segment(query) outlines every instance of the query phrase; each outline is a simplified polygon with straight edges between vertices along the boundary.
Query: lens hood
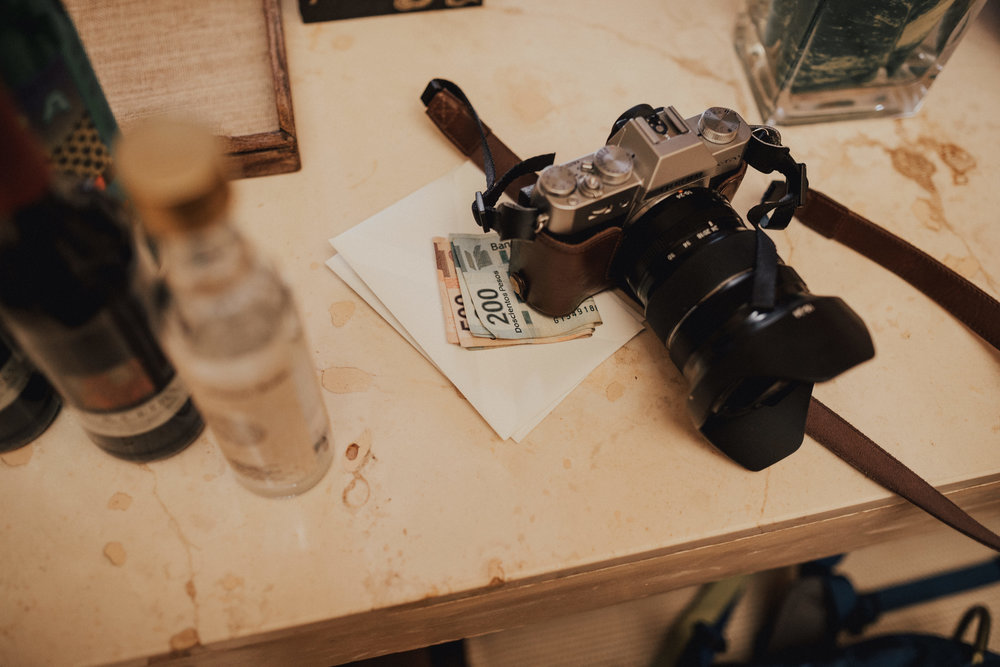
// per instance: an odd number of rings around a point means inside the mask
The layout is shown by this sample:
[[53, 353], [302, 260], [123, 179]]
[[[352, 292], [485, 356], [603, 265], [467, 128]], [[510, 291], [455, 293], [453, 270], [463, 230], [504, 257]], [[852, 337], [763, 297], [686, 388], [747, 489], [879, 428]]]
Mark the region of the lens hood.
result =
[[873, 342], [862, 320], [840, 298], [817, 296], [806, 293], [767, 313], [753, 313], [748, 306], [738, 311], [691, 355], [682, 369], [691, 386], [687, 405], [694, 423], [708, 440], [736, 462], [751, 470], [763, 469], [795, 451], [802, 442], [812, 385], [832, 378], [874, 356]]

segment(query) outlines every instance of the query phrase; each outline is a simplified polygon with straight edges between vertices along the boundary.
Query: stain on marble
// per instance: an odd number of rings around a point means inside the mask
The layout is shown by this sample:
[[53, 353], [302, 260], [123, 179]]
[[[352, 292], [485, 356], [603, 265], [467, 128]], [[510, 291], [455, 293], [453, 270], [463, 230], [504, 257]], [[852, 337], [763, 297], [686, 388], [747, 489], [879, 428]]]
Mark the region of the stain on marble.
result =
[[316, 51], [319, 44], [319, 38], [321, 34], [321, 30], [320, 26], [312, 26], [308, 28], [308, 49], [311, 51]]
[[944, 216], [943, 208], [938, 195], [934, 199], [922, 198], [917, 198], [911, 206], [911, 211], [914, 215], [924, 226], [933, 231], [938, 231], [948, 226], [947, 220]]
[[11, 467], [17, 467], [26, 465], [31, 459], [33, 455], [34, 445], [29, 444], [16, 450], [2, 454], [0, 457], [4, 464]]
[[492, 587], [499, 586], [505, 583], [506, 577], [504, 569], [501, 560], [495, 558], [490, 560], [487, 566], [487, 569], [489, 580], [488, 586]]
[[933, 126], [928, 127], [915, 137], [908, 131], [911, 126], [901, 120], [895, 120], [895, 127], [896, 133], [904, 145], [918, 146], [935, 154], [940, 160], [951, 172], [953, 185], [965, 185], [969, 182], [968, 173], [977, 167], [977, 162], [975, 158], [969, 151], [955, 144], [941, 139], [944, 133], [941, 129]]
[[571, 469], [572, 467], [572, 463], [571, 459], [567, 458], [564, 458], [562, 463], [564, 468], [567, 469]]
[[614, 402], [620, 399], [625, 394], [625, 389], [623, 385], [616, 381], [614, 381], [607, 385], [605, 392], [608, 401]]
[[358, 509], [364, 505], [369, 499], [371, 495], [370, 485], [364, 477], [356, 473], [344, 489], [342, 495], [342, 500], [344, 505], [351, 509]]
[[613, 362], [619, 366], [630, 366], [642, 363], [642, 354], [631, 346], [627, 344], [619, 349], [612, 355]]
[[[911, 212], [922, 225], [932, 231], [953, 230], [945, 214], [943, 196], [932, 180], [939, 168], [932, 158], [936, 158], [950, 171], [953, 184], [959, 187], [968, 184], [970, 172], [977, 168], [977, 161], [971, 153], [960, 146], [939, 139], [940, 132], [935, 132], [932, 127], [915, 137], [907, 131], [907, 125], [896, 121], [896, 132], [901, 143], [896, 148], [860, 133], [841, 145], [845, 146], [880, 149], [890, 157], [893, 167], [899, 174], [916, 183], [928, 194], [924, 197], [917, 197], [911, 205]], [[957, 234], [968, 250], [967, 256], [959, 258], [950, 255], [944, 263], [968, 279], [981, 274], [992, 287], [996, 281], [986, 273], [976, 255], [976, 249]], [[845, 153], [841, 162], [851, 162]]]
[[228, 572], [225, 577], [221, 578], [218, 582], [223, 589], [230, 592], [235, 590], [244, 586], [244, 579]]
[[953, 183], [956, 185], [966, 185], [969, 179], [967, 173], [976, 167], [977, 163], [973, 156], [960, 147], [949, 143], [941, 143], [933, 141], [940, 158], [949, 168], [952, 172]]
[[925, 190], [931, 193], [937, 192], [932, 180], [933, 176], [937, 169], [935, 164], [924, 155], [906, 146], [894, 148], [883, 147], [892, 159], [893, 168], [901, 175], [915, 182]]
[[126, 561], [126, 552], [122, 544], [116, 541], [113, 541], [106, 544], [103, 552], [106, 558], [115, 566], [122, 566]]
[[762, 498], [759, 511], [759, 517], [763, 519], [768, 502], [770, 487], [771, 468], [770, 468], [765, 471], [764, 482], [764, 487], [762, 491]]
[[329, 308], [329, 313], [333, 326], [339, 328], [344, 326], [352, 317], [355, 311], [356, 305], [354, 301], [339, 301], [332, 304]]
[[268, 585], [256, 599], [257, 603], [256, 607], [244, 595], [245, 583], [244, 579], [230, 572], [215, 582], [222, 588], [221, 599], [225, 602], [224, 610], [227, 620], [227, 627], [231, 634], [239, 634], [244, 632], [248, 629], [260, 628], [267, 613], [268, 601], [267, 593], [273, 589], [273, 585]]
[[719, 70], [703, 59], [678, 56], [674, 52], [666, 56], [684, 70], [701, 78], [714, 80], [730, 88], [740, 90], [736, 80], [730, 77], [721, 76]]
[[958, 257], [948, 254], [940, 261], [957, 273], [968, 279], [976, 275], [982, 270], [982, 266], [976, 258], [971, 256]]
[[346, 51], [352, 48], [355, 42], [355, 36], [348, 34], [342, 34], [334, 37], [331, 41], [331, 45], [334, 50], [341, 51]]
[[196, 628], [192, 627], [188, 627], [172, 636], [169, 641], [170, 649], [175, 652], [184, 651], [192, 648], [200, 644], [200, 638]]
[[601, 451], [603, 447], [603, 443], [597, 443], [592, 449], [589, 456], [590, 465], [590, 469], [593, 470], [598, 467], [599, 456]]
[[[374, 176], [378, 168], [378, 160], [372, 160], [370, 168], [361, 176], [356, 178], [352, 178], [351, 182], [348, 185], [348, 189], [352, 190], [358, 188]], [[352, 172], [351, 177], [355, 176]]]
[[205, 513], [194, 513], [189, 516], [189, 520], [192, 527], [199, 531], [206, 532], [212, 531], [217, 526], [217, 520], [212, 515]]
[[353, 441], [345, 448], [343, 464], [344, 469], [350, 472], [358, 472], [368, 461], [372, 455], [372, 445], [373, 437], [370, 429], [365, 429], [357, 440]]
[[[188, 539], [179, 522], [159, 493], [158, 486], [158, 478], [155, 472], [149, 465], [144, 463], [138, 467], [149, 473], [152, 479], [152, 494], [166, 516], [168, 524], [181, 543], [185, 554], [188, 573], [188, 583], [193, 587], [193, 581], [195, 574], [194, 562], [192, 553], [192, 549], [197, 547]], [[199, 606], [192, 595], [192, 611], [194, 626], [197, 627], [200, 615]], [[195, 633], [197, 639], [197, 632], [192, 628]]]
[[345, 448], [342, 463], [344, 469], [352, 474], [352, 478], [344, 488], [342, 494], [342, 503], [350, 509], [356, 510], [365, 505], [370, 498], [372, 494], [370, 485], [362, 474], [362, 469], [374, 456], [372, 452], [372, 443], [373, 437], [370, 429], [365, 429], [359, 438], [352, 442]]
[[505, 97], [509, 102], [513, 110], [519, 119], [527, 123], [535, 123], [540, 122], [556, 109], [555, 105], [544, 92], [549, 89], [545, 82], [521, 70], [516, 70], [516, 74], [511, 76], [515, 70], [508, 70], [500, 79], [501, 83], [506, 89]]
[[117, 492], [108, 500], [107, 508], [113, 510], [126, 511], [130, 506], [133, 499], [129, 494], [122, 492]]
[[189, 579], [185, 585], [185, 591], [189, 598], [193, 601], [195, 601], [197, 596], [197, 590], [195, 585], [193, 579]]
[[322, 371], [322, 385], [326, 390], [336, 394], [354, 393], [367, 391], [371, 386], [373, 379], [372, 375], [360, 369], [352, 367], [330, 367]]

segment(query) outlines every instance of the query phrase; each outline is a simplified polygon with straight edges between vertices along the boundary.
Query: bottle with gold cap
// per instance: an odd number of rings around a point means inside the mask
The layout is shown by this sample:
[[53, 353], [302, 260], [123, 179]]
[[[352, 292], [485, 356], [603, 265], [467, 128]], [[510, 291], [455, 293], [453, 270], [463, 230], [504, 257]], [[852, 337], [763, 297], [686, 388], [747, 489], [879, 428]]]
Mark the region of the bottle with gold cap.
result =
[[161, 256], [166, 288], [161, 331], [163, 342], [239, 481], [250, 490], [265, 496], [288, 496], [305, 491], [321, 480], [332, 460], [329, 423], [300, 321], [288, 288], [272, 268], [262, 261], [229, 218], [228, 204], [230, 192], [216, 140], [201, 127], [181, 120], [160, 118], [137, 125], [119, 141], [115, 155], [118, 172]]

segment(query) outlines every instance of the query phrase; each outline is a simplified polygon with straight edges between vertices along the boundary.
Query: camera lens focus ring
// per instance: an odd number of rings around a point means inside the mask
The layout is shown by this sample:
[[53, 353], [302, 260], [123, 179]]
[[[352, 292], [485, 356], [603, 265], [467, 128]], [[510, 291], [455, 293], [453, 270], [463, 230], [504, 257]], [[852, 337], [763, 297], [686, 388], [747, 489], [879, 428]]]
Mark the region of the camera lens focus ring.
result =
[[625, 278], [626, 283], [640, 301], [645, 306], [651, 293], [676, 270], [683, 266], [689, 257], [703, 247], [735, 231], [745, 229], [741, 220], [725, 198], [716, 192], [705, 188], [694, 188], [675, 193], [663, 199], [626, 227], [621, 246], [616, 258], [617, 273]]
[[650, 292], [646, 309], [647, 320], [656, 333], [666, 342], [685, 316], [715, 290], [724, 289], [734, 279], [753, 270], [755, 258], [756, 239], [754, 234], [746, 232], [728, 235], [705, 247], [686, 261], [668, 278], [658, 283]]

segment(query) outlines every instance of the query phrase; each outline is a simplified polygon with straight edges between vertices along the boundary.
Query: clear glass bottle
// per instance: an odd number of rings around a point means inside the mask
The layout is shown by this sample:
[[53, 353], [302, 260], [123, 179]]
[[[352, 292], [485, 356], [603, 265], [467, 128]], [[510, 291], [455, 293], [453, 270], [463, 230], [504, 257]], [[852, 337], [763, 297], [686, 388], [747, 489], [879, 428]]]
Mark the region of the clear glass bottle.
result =
[[161, 118], [136, 127], [120, 142], [116, 154], [119, 172], [149, 233], [157, 240], [166, 284], [161, 332], [166, 347], [239, 481], [252, 491], [265, 496], [291, 496], [311, 488], [323, 477], [333, 459], [328, 420], [301, 323], [288, 288], [269, 265], [262, 261], [229, 218], [228, 205], [229, 190], [214, 139], [197, 126]]
[[986, 0], [743, 0], [735, 35], [735, 46], [765, 123], [786, 125], [855, 118], [904, 116], [916, 112], [963, 35]]

